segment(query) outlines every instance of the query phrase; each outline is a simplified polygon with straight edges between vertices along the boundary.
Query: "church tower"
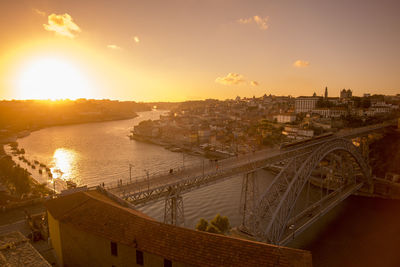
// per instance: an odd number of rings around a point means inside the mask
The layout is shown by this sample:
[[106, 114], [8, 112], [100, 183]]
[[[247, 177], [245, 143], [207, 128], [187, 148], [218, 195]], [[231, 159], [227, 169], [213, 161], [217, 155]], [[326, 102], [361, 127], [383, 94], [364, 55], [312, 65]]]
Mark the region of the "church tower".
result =
[[325, 87], [325, 95], [324, 93], [325, 98], [328, 98], [328, 89], [329, 88]]

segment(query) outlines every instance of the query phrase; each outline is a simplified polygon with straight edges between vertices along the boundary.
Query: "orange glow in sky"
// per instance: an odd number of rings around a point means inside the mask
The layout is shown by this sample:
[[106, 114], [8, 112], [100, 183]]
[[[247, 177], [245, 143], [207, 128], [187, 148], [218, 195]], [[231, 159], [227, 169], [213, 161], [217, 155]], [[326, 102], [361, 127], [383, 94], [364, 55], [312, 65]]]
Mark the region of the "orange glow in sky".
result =
[[267, 94], [298, 96], [302, 95], [323, 94], [323, 87], [328, 86], [330, 96], [337, 96], [342, 88], [352, 89], [354, 95], [371, 94], [400, 94], [400, 30], [399, 1], [387, 0], [343, 1], [324, 1], [316, 0], [292, 1], [288, 0], [276, 1], [239, 0], [221, 1], [154, 0], [148, 1], [112, 1], [98, 0], [76, 1], [21, 0], [0, 2], [0, 63], [0, 99], [13, 99], [104, 98], [141, 101], [176, 101], [212, 98], [222, 99]]
[[84, 97], [87, 98], [93, 98], [93, 87], [76, 64], [72, 64], [68, 59], [53, 57], [45, 57], [43, 56], [26, 63], [22, 65], [20, 72], [16, 78], [17, 98], [38, 99], [49, 99], [53, 100], [58, 99], [75, 99]]

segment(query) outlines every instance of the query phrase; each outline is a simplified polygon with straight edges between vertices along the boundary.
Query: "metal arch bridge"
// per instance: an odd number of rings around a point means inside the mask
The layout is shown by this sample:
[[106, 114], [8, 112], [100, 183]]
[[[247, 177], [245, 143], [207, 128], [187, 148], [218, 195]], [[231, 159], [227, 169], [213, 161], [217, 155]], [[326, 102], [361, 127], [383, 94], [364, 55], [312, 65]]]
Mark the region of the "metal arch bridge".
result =
[[[393, 125], [393, 123], [385, 123], [337, 133], [333, 136], [319, 140], [313, 140], [299, 146], [283, 150], [273, 149], [259, 151], [245, 155], [222, 160], [217, 163], [211, 162], [198, 166], [193, 166], [171, 174], [167, 172], [152, 176], [148, 176], [136, 181], [107, 188], [110, 193], [121, 197], [137, 207], [155, 201], [165, 200], [164, 222], [178, 225], [183, 223], [183, 201], [181, 195], [195, 189], [228, 179], [234, 176], [244, 175], [242, 191], [241, 209], [243, 218], [242, 226], [259, 240], [277, 244], [285, 244], [302, 231], [309, 225], [348, 196], [363, 187], [367, 190], [370, 183], [370, 172], [360, 150], [353, 145], [350, 139], [359, 136]], [[257, 189], [255, 175], [258, 170], [278, 164], [281, 170], [262, 196], [258, 198], [256, 193]], [[305, 207], [298, 208], [300, 195], [306, 195]], [[317, 187], [321, 189], [320, 197], [316, 197], [309, 188]], [[319, 164], [327, 159], [330, 163], [326, 167]], [[313, 171], [319, 170], [320, 179], [316, 178]]]
[[[305, 153], [290, 159], [286, 165], [274, 179], [253, 209], [248, 224], [251, 228], [251, 232], [261, 241], [277, 244], [284, 244], [292, 239], [320, 217], [344, 199], [363, 187], [366, 192], [370, 190], [372, 183], [369, 166], [358, 149], [349, 140], [338, 138], [322, 144], [310, 153]], [[321, 162], [330, 157], [331, 168], [325, 168], [327, 174], [322, 178], [313, 177], [312, 173], [318, 168]], [[313, 199], [310, 198], [310, 186], [318, 186], [322, 190], [320, 196]], [[302, 203], [302, 208], [296, 208], [302, 191], [306, 197], [306, 201]]]

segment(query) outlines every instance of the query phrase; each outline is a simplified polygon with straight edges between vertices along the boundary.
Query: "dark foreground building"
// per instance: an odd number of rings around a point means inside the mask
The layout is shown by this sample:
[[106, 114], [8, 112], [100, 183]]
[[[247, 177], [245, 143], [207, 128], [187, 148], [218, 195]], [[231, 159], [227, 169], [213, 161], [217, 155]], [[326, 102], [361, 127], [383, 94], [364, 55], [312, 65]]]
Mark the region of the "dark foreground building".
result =
[[61, 266], [177, 266], [300, 266], [312, 266], [311, 252], [282, 247], [183, 228], [158, 222], [144, 214], [129, 207], [125, 204], [98, 190], [91, 190], [84, 192], [78, 192], [51, 200], [47, 202], [49, 230], [52, 245]]

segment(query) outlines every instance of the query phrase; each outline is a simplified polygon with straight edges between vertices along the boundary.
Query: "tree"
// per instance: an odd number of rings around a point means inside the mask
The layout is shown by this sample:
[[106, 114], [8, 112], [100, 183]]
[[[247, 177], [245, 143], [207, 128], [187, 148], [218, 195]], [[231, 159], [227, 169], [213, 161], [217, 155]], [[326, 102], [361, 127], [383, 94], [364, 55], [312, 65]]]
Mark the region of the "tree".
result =
[[218, 214], [208, 223], [206, 219], [201, 218], [197, 224], [196, 229], [200, 231], [204, 231], [212, 233], [223, 234], [227, 233], [230, 229], [230, 224], [228, 219], [226, 216], [222, 216]]
[[219, 234], [223, 233], [214, 225], [211, 224], [207, 226], [206, 232]]
[[227, 217], [226, 216], [222, 216], [219, 214], [217, 214], [213, 220], [211, 220], [210, 224], [214, 225], [221, 233], [226, 233], [228, 230], [229, 232], [230, 226], [229, 221]]
[[207, 230], [208, 224], [207, 220], [206, 220], [203, 218], [201, 218], [197, 224], [196, 226], [196, 230], [202, 231], [206, 231]]

